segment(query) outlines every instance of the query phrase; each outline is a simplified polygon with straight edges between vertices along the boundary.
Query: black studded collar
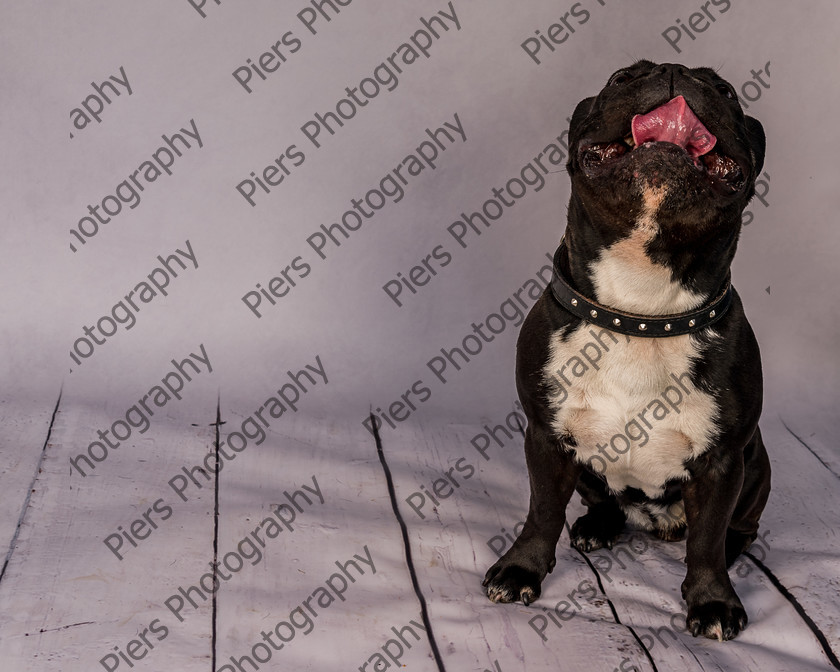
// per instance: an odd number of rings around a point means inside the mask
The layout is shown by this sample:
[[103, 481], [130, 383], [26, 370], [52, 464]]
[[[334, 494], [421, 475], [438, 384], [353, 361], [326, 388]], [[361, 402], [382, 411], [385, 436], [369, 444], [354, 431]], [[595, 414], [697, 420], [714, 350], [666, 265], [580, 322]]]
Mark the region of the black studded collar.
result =
[[700, 308], [690, 311], [676, 314], [651, 316], [629, 313], [609, 308], [585, 297], [574, 289], [564, 276], [560, 267], [561, 252], [566, 248], [564, 237], [554, 256], [553, 265], [553, 274], [550, 286], [552, 294], [561, 306], [580, 319], [621, 334], [643, 337], [661, 338], [696, 333], [720, 320], [731, 305], [732, 293], [730, 278], [728, 275], [720, 294]]

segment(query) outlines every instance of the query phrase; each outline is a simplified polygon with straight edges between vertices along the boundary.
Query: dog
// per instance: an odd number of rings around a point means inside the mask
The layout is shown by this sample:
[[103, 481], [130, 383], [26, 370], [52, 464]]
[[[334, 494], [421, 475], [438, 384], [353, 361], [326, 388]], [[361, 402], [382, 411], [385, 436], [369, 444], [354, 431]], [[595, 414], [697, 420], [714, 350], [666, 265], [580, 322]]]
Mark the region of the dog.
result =
[[566, 522], [565, 508], [576, 489], [588, 510], [571, 527], [571, 545], [583, 553], [614, 545], [626, 524], [649, 530], [665, 541], [679, 540], [686, 534], [686, 575], [681, 587], [690, 632], [723, 641], [734, 638], [747, 624], [747, 615], [726, 570], [754, 540], [770, 488], [770, 465], [758, 425], [762, 404], [762, 375], [758, 345], [729, 275], [740, 231], [742, 213], [754, 193], [754, 184], [764, 162], [765, 138], [761, 123], [743, 113], [735, 89], [712, 69], [641, 61], [614, 73], [598, 95], [579, 102], [570, 121], [567, 169], [572, 184], [566, 231], [555, 256], [553, 279], [524, 321], [517, 343], [516, 388], [527, 419], [524, 448], [530, 483], [529, 511], [524, 527], [510, 549], [487, 571], [483, 584], [490, 601], [530, 603], [539, 597], [543, 579], [554, 569], [556, 545]]

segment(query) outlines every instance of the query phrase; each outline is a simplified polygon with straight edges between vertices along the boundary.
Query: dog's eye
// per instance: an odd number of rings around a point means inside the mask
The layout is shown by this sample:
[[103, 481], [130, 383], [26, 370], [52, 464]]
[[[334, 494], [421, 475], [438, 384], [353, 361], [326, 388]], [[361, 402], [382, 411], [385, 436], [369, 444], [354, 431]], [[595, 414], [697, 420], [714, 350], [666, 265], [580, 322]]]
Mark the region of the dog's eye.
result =
[[736, 100], [737, 96], [733, 88], [727, 84], [723, 83], [718, 83], [715, 87], [718, 92], [722, 95], [731, 100]]
[[626, 83], [630, 81], [633, 77], [629, 72], [625, 71], [619, 71], [612, 76], [608, 82], [608, 86], [612, 86], [621, 85]]

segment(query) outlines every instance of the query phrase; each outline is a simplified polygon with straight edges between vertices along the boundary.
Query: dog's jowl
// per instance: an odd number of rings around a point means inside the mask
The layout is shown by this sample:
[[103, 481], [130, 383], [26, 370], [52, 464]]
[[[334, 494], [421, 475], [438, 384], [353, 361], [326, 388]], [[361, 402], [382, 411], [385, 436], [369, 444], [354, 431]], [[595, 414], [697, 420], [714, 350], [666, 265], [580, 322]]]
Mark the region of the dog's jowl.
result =
[[565, 508], [576, 489], [589, 509], [571, 528], [571, 544], [583, 552], [614, 545], [626, 524], [648, 530], [665, 540], [686, 539], [687, 574], [682, 584], [690, 632], [724, 640], [736, 637], [748, 619], [726, 570], [755, 538], [770, 488], [770, 464], [757, 426], [763, 398], [759, 349], [737, 293], [730, 285], [730, 267], [739, 237], [742, 212], [753, 195], [755, 179], [762, 169], [765, 146], [762, 125], [742, 112], [734, 88], [710, 69], [641, 61], [615, 73], [600, 93], [579, 103], [571, 119], [568, 170], [572, 184], [566, 231], [555, 256], [553, 280], [524, 322], [517, 346], [517, 389], [528, 420], [525, 449], [531, 489], [527, 523], [509, 551], [488, 570], [484, 583], [491, 601], [529, 603], [539, 597], [541, 583], [555, 565], [555, 548], [565, 523]]

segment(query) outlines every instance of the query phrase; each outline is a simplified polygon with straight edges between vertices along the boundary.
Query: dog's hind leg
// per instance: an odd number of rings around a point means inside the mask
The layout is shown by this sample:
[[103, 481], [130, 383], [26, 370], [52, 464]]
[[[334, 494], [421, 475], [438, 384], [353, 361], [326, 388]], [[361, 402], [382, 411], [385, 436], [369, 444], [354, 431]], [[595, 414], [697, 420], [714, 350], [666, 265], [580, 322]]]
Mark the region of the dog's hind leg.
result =
[[744, 450], [744, 482], [726, 534], [725, 544], [726, 566], [730, 567], [739, 555], [748, 549], [757, 536], [759, 525], [759, 519], [768, 499], [771, 484], [770, 477], [770, 463], [758, 426], [753, 437]]
[[603, 480], [583, 469], [576, 488], [588, 509], [587, 513], [576, 520], [571, 529], [571, 546], [582, 552], [588, 552], [603, 548], [611, 549], [624, 527], [627, 519], [616, 498], [609, 491]]

